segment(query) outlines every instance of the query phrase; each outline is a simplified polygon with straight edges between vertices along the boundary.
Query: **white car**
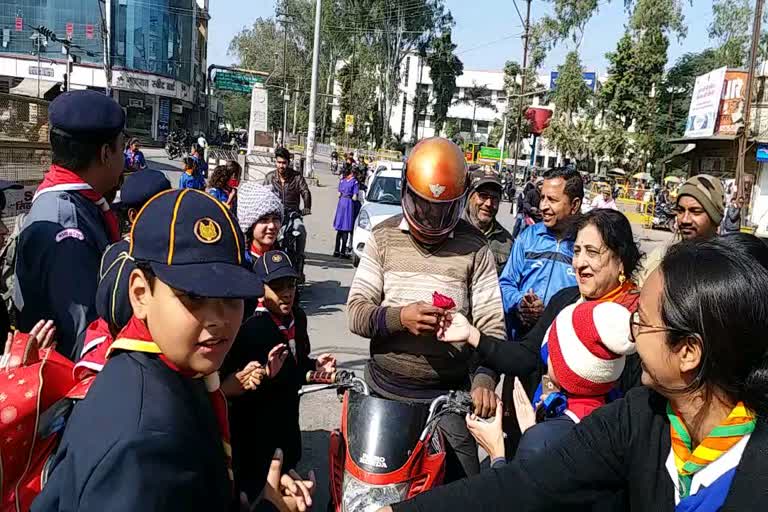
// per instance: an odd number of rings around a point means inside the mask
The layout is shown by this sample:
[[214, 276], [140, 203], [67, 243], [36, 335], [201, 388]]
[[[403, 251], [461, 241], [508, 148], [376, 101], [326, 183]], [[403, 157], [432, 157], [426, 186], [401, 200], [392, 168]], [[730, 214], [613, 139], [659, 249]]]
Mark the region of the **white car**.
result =
[[356, 221], [353, 236], [353, 265], [357, 267], [372, 229], [377, 225], [385, 220], [402, 212], [401, 201], [402, 173], [402, 164], [395, 162], [399, 169], [385, 168], [378, 168], [369, 181], [368, 191]]

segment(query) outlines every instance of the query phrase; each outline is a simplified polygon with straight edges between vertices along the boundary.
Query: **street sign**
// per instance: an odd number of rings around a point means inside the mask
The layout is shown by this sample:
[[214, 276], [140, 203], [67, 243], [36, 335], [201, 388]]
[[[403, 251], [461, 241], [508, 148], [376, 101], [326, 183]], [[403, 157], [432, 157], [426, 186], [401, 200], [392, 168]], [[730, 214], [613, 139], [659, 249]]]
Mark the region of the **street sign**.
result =
[[[594, 92], [596, 91], [597, 77], [595, 72], [583, 72], [582, 77], [586, 85], [590, 90]], [[552, 92], [556, 87], [557, 80], [559, 76], [559, 71], [552, 71], [550, 75], [550, 84], [549, 88]]]
[[353, 133], [354, 129], [354, 115], [348, 114], [345, 117], [345, 129], [347, 133]]
[[478, 159], [484, 159], [499, 160], [501, 157], [501, 151], [499, 148], [489, 147], [485, 147], [481, 148], [478, 155]]
[[214, 76], [213, 82], [216, 89], [236, 92], [251, 93], [254, 85], [258, 83], [262, 83], [266, 80], [264, 76], [243, 72], [218, 69]]

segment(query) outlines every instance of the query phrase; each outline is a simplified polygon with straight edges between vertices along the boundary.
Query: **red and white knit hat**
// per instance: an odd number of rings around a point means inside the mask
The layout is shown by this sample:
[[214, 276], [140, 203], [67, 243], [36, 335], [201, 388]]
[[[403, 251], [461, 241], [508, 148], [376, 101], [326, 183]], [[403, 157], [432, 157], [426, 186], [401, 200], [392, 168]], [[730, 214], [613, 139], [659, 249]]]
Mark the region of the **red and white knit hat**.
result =
[[571, 394], [587, 396], [597, 396], [607, 394], [621, 375], [625, 364], [625, 356], [635, 352], [635, 347], [630, 338], [630, 312], [623, 306], [610, 302], [585, 302], [566, 307], [556, 318], [546, 335], [550, 360], [555, 376], [563, 390]]

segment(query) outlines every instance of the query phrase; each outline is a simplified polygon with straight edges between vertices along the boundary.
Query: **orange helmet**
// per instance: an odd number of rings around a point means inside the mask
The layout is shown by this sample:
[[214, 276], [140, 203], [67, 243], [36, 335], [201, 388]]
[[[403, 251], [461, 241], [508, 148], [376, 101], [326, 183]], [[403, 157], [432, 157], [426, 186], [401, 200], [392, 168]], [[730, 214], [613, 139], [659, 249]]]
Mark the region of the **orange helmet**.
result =
[[466, 164], [463, 153], [457, 145], [448, 139], [435, 137], [422, 140], [413, 149], [407, 161], [402, 190], [402, 204], [404, 216], [414, 237], [424, 243], [431, 244], [440, 242], [455, 228], [464, 210], [468, 187]]

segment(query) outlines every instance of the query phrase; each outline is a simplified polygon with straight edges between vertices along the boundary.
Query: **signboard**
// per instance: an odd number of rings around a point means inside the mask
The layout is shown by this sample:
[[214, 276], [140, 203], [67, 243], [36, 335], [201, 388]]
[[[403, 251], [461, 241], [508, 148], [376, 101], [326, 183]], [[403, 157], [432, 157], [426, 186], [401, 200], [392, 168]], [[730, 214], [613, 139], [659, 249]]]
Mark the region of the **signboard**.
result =
[[113, 70], [112, 79], [112, 84], [115, 89], [126, 90], [146, 94], [170, 97], [190, 102], [194, 102], [194, 89], [186, 84], [175, 80], [144, 73], [135, 73], [122, 70]]
[[726, 71], [726, 67], [723, 67], [696, 78], [688, 115], [684, 137], [688, 138], [709, 136], [714, 135]]
[[2, 212], [4, 217], [9, 216], [15, 216], [28, 213], [31, 208], [34, 195], [38, 185], [37, 183], [32, 185], [25, 185], [23, 189], [17, 190], [8, 189], [4, 192], [6, 199], [6, 207]]
[[23, 31], [23, 18], [19, 17], [15, 17], [15, 32], [19, 32]]
[[345, 117], [345, 129], [346, 133], [351, 134], [353, 133], [354, 129], [354, 115], [348, 114]]
[[719, 135], [736, 135], [743, 126], [743, 119], [745, 100], [745, 91], [748, 74], [746, 71], [734, 71], [728, 70], [725, 74], [725, 82], [720, 103], [717, 129], [716, 132]]
[[213, 80], [213, 84], [216, 89], [236, 92], [251, 93], [254, 85], [264, 83], [266, 77], [245, 72], [225, 70], [216, 70]]
[[541, 135], [545, 129], [549, 126], [553, 111], [545, 108], [530, 107], [524, 112], [525, 118], [529, 121], [530, 131], [535, 135]]
[[54, 69], [50, 67], [29, 66], [28, 71], [30, 75], [37, 76], [54, 77]]
[[74, 24], [70, 22], [66, 24], [66, 36], [68, 40], [72, 40], [74, 31]]
[[[596, 72], [583, 72], [582, 77], [585, 83], [590, 90], [594, 92], [596, 91], [597, 77]], [[560, 73], [556, 71], [552, 71], [550, 77], [550, 81], [549, 90], [555, 90], [556, 86], [557, 79]]]
[[756, 160], [759, 162], [768, 162], [768, 144], [758, 144], [756, 151]]
[[87, 39], [93, 39], [94, 37], [94, 26], [91, 24], [86, 24], [85, 30], [86, 38]]
[[478, 159], [501, 160], [501, 149], [497, 148], [485, 146], [481, 148], [478, 155]]
[[158, 137], [162, 139], [166, 139], [169, 132], [169, 128], [171, 105], [171, 100], [168, 98], [161, 98], [159, 100], [159, 105], [157, 127]]

